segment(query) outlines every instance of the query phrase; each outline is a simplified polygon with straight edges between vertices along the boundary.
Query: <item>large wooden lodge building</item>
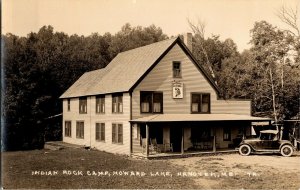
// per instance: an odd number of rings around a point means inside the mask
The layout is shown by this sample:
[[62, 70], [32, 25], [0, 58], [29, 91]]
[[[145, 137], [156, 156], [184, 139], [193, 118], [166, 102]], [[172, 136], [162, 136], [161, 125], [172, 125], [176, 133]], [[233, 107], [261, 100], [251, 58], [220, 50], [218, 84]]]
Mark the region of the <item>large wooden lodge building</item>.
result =
[[226, 150], [235, 147], [235, 139], [251, 135], [251, 122], [269, 122], [269, 118], [251, 117], [251, 102], [247, 100], [225, 100], [220, 95], [220, 90], [212, 78], [195, 59], [191, 53], [190, 49], [192, 41], [191, 34], [186, 34], [183, 40], [178, 37], [155, 43], [118, 54], [105, 68], [85, 73], [60, 97], [63, 101], [63, 141], [69, 143], [95, 148], [103, 151], [129, 155], [133, 154], [147, 156], [151, 156], [167, 154], [184, 154]]

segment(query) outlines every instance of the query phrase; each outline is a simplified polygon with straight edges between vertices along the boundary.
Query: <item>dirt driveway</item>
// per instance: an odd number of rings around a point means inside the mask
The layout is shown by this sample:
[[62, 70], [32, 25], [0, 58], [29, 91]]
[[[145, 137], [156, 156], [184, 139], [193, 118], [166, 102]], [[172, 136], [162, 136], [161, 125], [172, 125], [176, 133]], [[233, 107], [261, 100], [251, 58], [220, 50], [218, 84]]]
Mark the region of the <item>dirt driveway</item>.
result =
[[200, 157], [194, 157], [179, 159], [172, 159], [168, 161], [177, 166], [181, 166], [185, 168], [187, 172], [178, 174], [194, 180], [198, 187], [208, 189], [242, 188], [245, 189], [300, 189], [300, 153], [298, 152], [291, 157], [283, 157], [279, 155], [259, 155], [241, 156], [238, 154], [228, 154]]

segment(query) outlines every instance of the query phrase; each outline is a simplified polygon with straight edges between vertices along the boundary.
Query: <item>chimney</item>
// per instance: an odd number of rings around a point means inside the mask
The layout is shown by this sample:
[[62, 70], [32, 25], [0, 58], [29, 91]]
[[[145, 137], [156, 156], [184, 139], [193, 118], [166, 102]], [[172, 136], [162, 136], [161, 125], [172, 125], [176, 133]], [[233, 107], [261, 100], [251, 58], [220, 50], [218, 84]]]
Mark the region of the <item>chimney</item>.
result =
[[186, 33], [183, 35], [183, 39], [184, 43], [191, 52], [192, 52], [192, 33]]

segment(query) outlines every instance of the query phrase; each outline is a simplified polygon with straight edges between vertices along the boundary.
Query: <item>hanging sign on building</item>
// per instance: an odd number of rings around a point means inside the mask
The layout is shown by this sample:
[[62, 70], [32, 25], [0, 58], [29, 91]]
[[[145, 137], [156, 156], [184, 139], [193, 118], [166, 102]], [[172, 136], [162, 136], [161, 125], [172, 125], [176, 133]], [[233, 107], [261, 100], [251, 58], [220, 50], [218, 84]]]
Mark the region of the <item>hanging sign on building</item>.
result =
[[176, 99], [182, 99], [183, 97], [183, 83], [179, 82], [174, 82], [173, 85], [173, 98]]

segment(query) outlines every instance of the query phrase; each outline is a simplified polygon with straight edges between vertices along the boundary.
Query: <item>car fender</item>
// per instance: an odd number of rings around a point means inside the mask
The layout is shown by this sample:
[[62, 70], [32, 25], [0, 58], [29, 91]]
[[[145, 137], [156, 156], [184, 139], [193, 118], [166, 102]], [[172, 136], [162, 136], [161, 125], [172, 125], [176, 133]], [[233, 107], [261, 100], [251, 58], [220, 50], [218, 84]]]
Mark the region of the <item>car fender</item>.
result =
[[250, 147], [251, 149], [255, 151], [255, 149], [251, 144], [247, 143], [241, 143], [238, 148], [240, 148], [240, 146], [245, 145], [251, 146]]
[[296, 149], [293, 145], [292, 143], [288, 142], [284, 142], [280, 145], [279, 150], [281, 150], [282, 146], [286, 145], [290, 145], [293, 149], [295, 152]]

